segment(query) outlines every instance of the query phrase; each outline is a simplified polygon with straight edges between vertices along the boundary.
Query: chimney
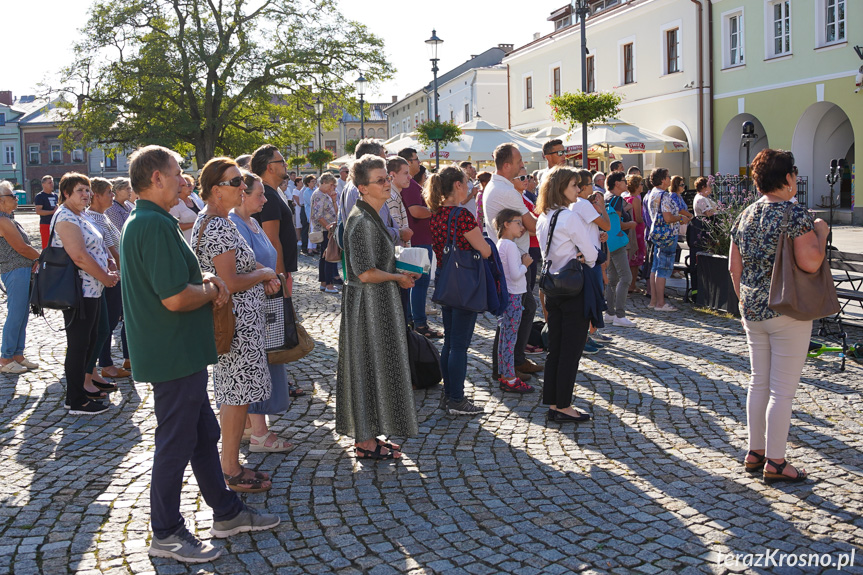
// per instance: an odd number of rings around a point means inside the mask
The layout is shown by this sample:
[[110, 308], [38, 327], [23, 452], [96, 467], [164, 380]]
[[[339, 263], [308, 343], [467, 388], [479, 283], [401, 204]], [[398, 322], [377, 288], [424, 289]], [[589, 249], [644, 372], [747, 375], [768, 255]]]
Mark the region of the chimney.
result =
[[13, 99], [11, 91], [0, 91], [0, 103], [10, 106], [13, 104]]
[[398, 96], [394, 95], [392, 97], [392, 103], [396, 103], [398, 100]]
[[535, 32], [533, 35], [533, 40], [535, 41], [539, 39], [541, 35], [540, 32]]

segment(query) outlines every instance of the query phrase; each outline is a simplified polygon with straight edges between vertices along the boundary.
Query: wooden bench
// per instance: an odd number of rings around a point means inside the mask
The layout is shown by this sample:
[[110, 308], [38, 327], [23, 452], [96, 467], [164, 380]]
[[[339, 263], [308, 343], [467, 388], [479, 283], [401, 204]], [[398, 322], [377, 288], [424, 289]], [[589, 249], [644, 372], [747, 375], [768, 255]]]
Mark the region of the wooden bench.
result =
[[831, 337], [841, 342], [843, 350], [842, 361], [840, 370], [844, 370], [846, 356], [848, 352], [847, 335], [844, 326], [848, 325], [863, 328], [863, 254], [843, 252], [833, 248], [828, 250], [828, 257], [840, 305], [840, 311], [834, 316], [820, 320], [819, 335], [823, 337]]

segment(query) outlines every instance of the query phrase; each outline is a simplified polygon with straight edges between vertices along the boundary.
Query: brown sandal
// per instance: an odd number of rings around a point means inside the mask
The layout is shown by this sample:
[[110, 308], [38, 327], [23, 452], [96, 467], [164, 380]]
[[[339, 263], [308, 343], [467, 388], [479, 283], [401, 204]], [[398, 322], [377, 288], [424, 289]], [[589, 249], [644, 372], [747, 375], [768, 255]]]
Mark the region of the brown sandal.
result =
[[752, 473], [759, 471], [764, 467], [766, 460], [766, 456], [762, 455], [750, 450], [747, 455], [748, 456], [756, 457], [757, 461], [753, 462], [744, 459], [744, 466], [746, 471]]
[[[235, 476], [231, 476], [223, 473], [224, 478], [228, 487], [235, 492], [248, 493], [259, 493], [269, 491], [272, 486], [264, 487], [263, 483], [270, 480], [267, 474], [241, 467], [241, 472]], [[243, 477], [246, 471], [253, 471], [254, 475], [252, 478]]]
[[768, 472], [766, 466], [764, 467], [763, 476], [764, 482], [769, 485], [778, 482], [800, 483], [806, 480], [809, 474], [804, 470], [802, 471], [796, 468], [796, 475], [792, 477], [784, 474], [783, 471], [788, 464], [788, 460], [783, 461], [783, 463], [779, 464], [772, 460], [767, 459], [767, 462], [777, 470], [774, 472]]

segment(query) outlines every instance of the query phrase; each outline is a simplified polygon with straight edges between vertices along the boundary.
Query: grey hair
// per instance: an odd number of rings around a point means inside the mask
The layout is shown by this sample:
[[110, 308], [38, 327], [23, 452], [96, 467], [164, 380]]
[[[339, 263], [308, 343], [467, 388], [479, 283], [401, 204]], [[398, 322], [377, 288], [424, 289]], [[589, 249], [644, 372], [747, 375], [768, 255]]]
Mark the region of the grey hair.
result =
[[376, 155], [370, 154], [366, 154], [354, 162], [352, 166], [350, 175], [352, 181], [355, 186], [366, 185], [370, 184], [370, 172], [375, 169], [386, 169], [386, 164], [384, 159]]
[[6, 180], [2, 180], [1, 182], [0, 180], [0, 189], [4, 189], [9, 191], [10, 192], [14, 193], [14, 189], [12, 183]]
[[383, 145], [380, 141], [373, 139], [367, 138], [358, 142], [355, 151], [355, 155], [358, 159], [365, 155], [370, 154], [378, 156], [381, 156], [385, 154], [385, 149]]
[[319, 180], [319, 184], [324, 184], [336, 181], [336, 177], [331, 173], [329, 172], [325, 172], [320, 176]]
[[129, 178], [123, 177], [117, 177], [112, 180], [112, 191], [116, 192], [123, 189], [128, 187], [131, 188], [131, 182]]

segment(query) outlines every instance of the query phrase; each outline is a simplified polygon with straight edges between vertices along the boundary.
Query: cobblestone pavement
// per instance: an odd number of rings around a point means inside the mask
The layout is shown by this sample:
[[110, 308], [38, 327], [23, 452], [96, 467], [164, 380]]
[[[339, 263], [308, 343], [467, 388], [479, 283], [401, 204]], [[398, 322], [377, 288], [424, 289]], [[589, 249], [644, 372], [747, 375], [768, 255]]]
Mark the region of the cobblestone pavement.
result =
[[[246, 462], [274, 474], [274, 488], [267, 494], [244, 496], [250, 505], [278, 513], [283, 521], [276, 530], [213, 541], [229, 551], [214, 563], [191, 567], [149, 556], [149, 485], [155, 423], [150, 385], [123, 381], [109, 412], [92, 418], [69, 416], [62, 407], [64, 342], [59, 315], [31, 319], [26, 355], [42, 363], [41, 370], [19, 376], [0, 375], [0, 498], [0, 573], [332, 573], [623, 573], [828, 572], [828, 567], [751, 567], [728, 560], [727, 553], [762, 553], [825, 554], [824, 562], [854, 551], [856, 567], [841, 572], [863, 573], [863, 396], [863, 366], [850, 362], [845, 373], [837, 372], [837, 359], [809, 360], [795, 401], [788, 458], [810, 470], [811, 482], [775, 488], [742, 471], [748, 362], [741, 326], [735, 320], [695, 311], [676, 299], [683, 311], [667, 316], [647, 309], [644, 296], [635, 296], [630, 306], [640, 329], [609, 328], [615, 345], [583, 360], [576, 387], [576, 406], [593, 412], [595, 421], [575, 427], [546, 425], [538, 394], [504, 396], [489, 380], [493, 323], [485, 316], [477, 326], [469, 361], [467, 390], [488, 412], [480, 418], [446, 416], [438, 408], [440, 389], [415, 392], [421, 433], [405, 440], [403, 463], [360, 464], [352, 458], [351, 439], [335, 435], [333, 413], [339, 298], [318, 292], [313, 259], [302, 258], [295, 296], [304, 323], [318, 343], [315, 352], [288, 370], [309, 392], [273, 423], [273, 428], [299, 446], [288, 455], [243, 453]], [[207, 540], [212, 517], [189, 472], [181, 506], [190, 528]]]

